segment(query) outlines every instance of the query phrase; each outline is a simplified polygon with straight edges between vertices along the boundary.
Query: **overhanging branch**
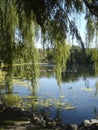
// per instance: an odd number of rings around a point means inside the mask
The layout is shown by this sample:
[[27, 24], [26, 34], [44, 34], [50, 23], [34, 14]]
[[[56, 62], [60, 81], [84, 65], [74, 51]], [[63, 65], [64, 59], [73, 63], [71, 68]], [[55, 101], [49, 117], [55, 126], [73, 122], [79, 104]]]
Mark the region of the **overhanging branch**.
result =
[[84, 44], [80, 35], [77, 28], [72, 20], [71, 22], [68, 16], [64, 10], [58, 5], [57, 5], [63, 13], [64, 13], [68, 20], [69, 24], [70, 27], [73, 28], [74, 32], [75, 35], [79, 42], [80, 42], [84, 56], [86, 57], [86, 53], [85, 49]]
[[97, 4], [92, 2], [93, 3], [89, 3], [87, 0], [83, 0], [86, 6], [92, 14], [98, 17], [98, 5]]

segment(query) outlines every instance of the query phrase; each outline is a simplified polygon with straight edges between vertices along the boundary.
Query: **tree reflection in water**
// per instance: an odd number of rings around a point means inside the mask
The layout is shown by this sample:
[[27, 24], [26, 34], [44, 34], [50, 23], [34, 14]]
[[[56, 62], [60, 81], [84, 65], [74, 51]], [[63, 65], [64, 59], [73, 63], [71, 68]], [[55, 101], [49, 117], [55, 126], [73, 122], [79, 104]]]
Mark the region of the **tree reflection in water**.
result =
[[15, 106], [19, 105], [19, 107], [21, 106], [23, 107], [21, 103], [22, 101], [19, 95], [15, 93], [13, 93], [13, 88], [16, 81], [17, 84], [17, 82], [21, 85], [25, 85], [23, 86], [27, 85], [25, 83], [26, 80], [30, 83], [31, 87], [30, 85], [30, 90], [32, 90], [32, 96], [36, 98], [37, 98], [37, 78], [33, 71], [33, 65], [17, 65], [13, 66], [7, 66], [5, 69], [5, 73], [3, 70], [2, 74], [4, 72], [5, 74], [3, 79], [5, 83], [3, 87], [3, 92], [1, 89], [1, 93], [2, 97], [1, 102], [5, 102], [6, 100], [6, 105], [11, 106], [15, 105]]
[[[64, 97], [68, 94], [65, 92], [63, 94], [63, 90], [65, 89], [71, 91], [71, 92], [74, 91], [74, 87], [73, 85], [71, 90], [62, 87], [62, 85], [63, 83], [68, 82], [75, 82], [80, 78], [82, 77], [82, 82], [85, 88], [92, 87], [88, 85], [91, 85], [89, 81], [88, 83], [89, 78], [88, 78], [90, 74], [90, 76], [94, 76], [94, 70], [91, 71], [91, 66], [89, 70], [88, 66], [87, 68], [77, 67], [77, 72], [70, 72], [70, 73], [66, 71], [63, 76], [62, 79], [62, 84], [56, 86], [58, 86], [58, 93], [57, 97], [44, 97], [47, 95], [39, 96], [38, 93], [38, 89], [37, 85], [39, 84], [33, 84], [38, 82], [32, 82], [34, 81], [32, 77], [33, 73], [34, 74], [32, 70], [32, 64], [26, 65], [28, 64], [23, 64], [25, 65], [14, 65], [16, 66], [12, 67], [12, 71], [8, 74], [5, 75], [9, 77], [11, 74], [11, 77], [9, 78], [5, 78], [6, 82], [7, 85], [12, 86], [10, 87], [7, 86], [7, 88], [4, 92], [3, 90], [5, 96], [3, 96], [5, 101], [9, 102], [10, 105], [16, 105], [17, 102], [17, 106], [20, 106], [25, 108], [29, 110], [38, 110], [38, 112], [40, 108], [41, 112], [43, 110], [46, 114], [51, 115], [51, 114], [55, 116], [54, 117], [56, 120], [57, 118], [59, 123], [62, 119], [62, 110], [66, 111], [69, 110], [76, 110], [75, 107], [74, 107], [69, 104], [70, 103], [65, 101], [66, 99], [66, 97]], [[20, 84], [20, 86], [16, 85], [17, 87], [21, 86], [28, 87], [30, 90], [30, 94], [29, 96], [25, 96], [21, 97], [24, 99], [20, 100], [22, 99], [15, 93], [14, 94], [13, 88], [15, 84]], [[39, 78], [48, 76], [47, 77], [49, 78], [54, 77], [55, 79], [55, 75], [53, 71], [49, 71], [50, 69], [52, 70], [52, 68], [48, 68], [43, 66], [41, 71], [41, 66], [40, 69], [40, 73]], [[96, 110], [93, 111], [96, 113], [97, 113], [97, 107]], [[53, 96], [55, 96], [54, 91], [53, 95], [54, 94]], [[97, 97], [97, 93], [96, 91], [96, 95]], [[81, 86], [82, 85], [78, 86], [81, 87]], [[84, 77], [84, 82], [83, 80]], [[98, 114], [94, 114], [96, 115]], [[9, 89], [10, 88], [12, 89]]]

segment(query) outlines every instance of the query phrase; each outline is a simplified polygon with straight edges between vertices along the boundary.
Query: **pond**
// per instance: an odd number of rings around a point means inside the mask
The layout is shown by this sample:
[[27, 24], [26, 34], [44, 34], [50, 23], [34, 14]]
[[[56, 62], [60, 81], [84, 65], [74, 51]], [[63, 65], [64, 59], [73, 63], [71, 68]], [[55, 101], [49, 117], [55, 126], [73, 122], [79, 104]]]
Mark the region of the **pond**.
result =
[[[73, 68], [69, 67], [67, 71], [62, 73], [62, 80], [59, 86], [55, 75], [51, 65], [50, 66], [46, 65], [43, 65], [40, 70], [40, 74], [36, 88], [37, 89], [32, 89], [31, 85], [31, 81], [27, 79], [20, 79], [14, 78], [13, 81], [13, 85], [12, 92], [13, 94], [17, 94], [22, 97], [24, 98], [25, 104], [29, 104], [28, 108], [36, 109], [41, 112], [47, 113], [52, 119], [56, 119], [68, 124], [75, 123], [80, 124], [85, 119], [98, 118], [98, 96], [97, 92], [98, 88], [98, 78], [96, 74], [95, 76], [95, 71], [93, 67], [91, 66], [77, 66]], [[2, 89], [1, 93], [4, 94], [6, 93], [6, 89]], [[25, 107], [24, 103], [23, 104]]]

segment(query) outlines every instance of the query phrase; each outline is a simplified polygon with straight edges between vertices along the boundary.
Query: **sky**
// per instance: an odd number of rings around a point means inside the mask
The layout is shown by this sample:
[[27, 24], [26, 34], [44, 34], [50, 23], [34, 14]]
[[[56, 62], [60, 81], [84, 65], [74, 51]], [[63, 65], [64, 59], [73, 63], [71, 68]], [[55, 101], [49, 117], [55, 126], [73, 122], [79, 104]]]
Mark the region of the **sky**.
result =
[[[81, 36], [84, 43], [85, 43], [85, 36], [86, 34], [85, 29], [86, 25], [86, 21], [84, 17], [85, 17], [83, 13], [82, 15], [78, 17], [77, 15], [78, 20], [75, 22], [77, 22], [77, 26], [79, 30], [79, 32]], [[41, 41], [41, 34], [39, 32], [39, 39], [36, 40], [36, 47], [38, 48], [42, 48]], [[72, 44], [71, 42], [71, 44], [75, 45], [79, 45], [76, 40], [75, 38]], [[67, 41], [70, 42], [71, 38], [68, 38]]]
[[[75, 15], [74, 17], [76, 24], [77, 27], [81, 37], [84, 44], [85, 46], [86, 44], [86, 25], [85, 14], [82, 13], [81, 15], [79, 14], [77, 14], [75, 18]], [[79, 44], [75, 38], [74, 39], [72, 42], [71, 36], [67, 38], [67, 42], [72, 45], [75, 45], [79, 46]], [[36, 42], [36, 47], [38, 48], [42, 48], [41, 41], [41, 35], [39, 32], [39, 38]], [[90, 45], [90, 47], [95, 47], [95, 45], [93, 41]]]
[[[74, 21], [80, 35], [85, 46], [86, 42], [85, 40], [86, 38], [86, 23], [87, 21], [85, 19], [85, 14], [83, 13], [79, 13], [81, 14], [72, 14], [71, 18], [70, 16], [70, 22], [71, 20]], [[74, 36], [74, 40], [73, 41], [71, 36], [72, 35], [70, 35], [67, 40], [68, 43], [72, 45], [75, 45], [80, 46], [78, 41], [77, 41], [75, 37]]]

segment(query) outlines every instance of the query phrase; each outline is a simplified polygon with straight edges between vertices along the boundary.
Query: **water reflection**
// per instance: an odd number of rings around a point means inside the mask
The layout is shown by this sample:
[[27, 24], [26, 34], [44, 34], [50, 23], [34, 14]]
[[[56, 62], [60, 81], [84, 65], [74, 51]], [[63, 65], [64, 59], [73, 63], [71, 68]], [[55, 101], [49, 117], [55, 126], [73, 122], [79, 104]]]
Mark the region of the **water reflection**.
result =
[[58, 121], [62, 121], [68, 123], [78, 123], [82, 122], [85, 118], [88, 119], [95, 117], [97, 118], [98, 116], [98, 101], [97, 103], [98, 98], [97, 94], [98, 88], [98, 77], [96, 77], [94, 72], [95, 72], [94, 68], [90, 66], [90, 67], [79, 66], [74, 68], [67, 68], [67, 71], [62, 73], [62, 81], [60, 85], [58, 85], [55, 74], [53, 70], [53, 66], [49, 65], [48, 67], [45, 63], [45, 65], [40, 65], [40, 73], [39, 77], [38, 82], [39, 83], [35, 82], [34, 74], [32, 70], [32, 64], [28, 64], [30, 65], [17, 65], [11, 68], [13, 69], [8, 73], [4, 72], [5, 73], [4, 78], [6, 82], [5, 81], [6, 84], [1, 87], [0, 88], [0, 93], [3, 94], [3, 100], [7, 100], [7, 105], [16, 105], [30, 109], [43, 111], [49, 115], [53, 118], [57, 119]]
[[[60, 108], [56, 106], [56, 110], [53, 106], [51, 109], [52, 113], [51, 115], [55, 115], [53, 114], [60, 109], [60, 114], [61, 120], [62, 120], [68, 123], [73, 123], [77, 122], [78, 123], [83, 121], [83, 119], [88, 118], [88, 119], [96, 117], [94, 114], [94, 107], [97, 106], [98, 106], [97, 99], [98, 101], [98, 97], [94, 98], [96, 88], [95, 83], [96, 85], [97, 77], [95, 75], [95, 71], [93, 67], [91, 66], [83, 67], [85, 66], [80, 66], [75, 69], [78, 71], [71, 71], [67, 70], [67, 71], [62, 73], [62, 75], [63, 79], [61, 84], [59, 87], [56, 83], [54, 84], [53, 80], [56, 78], [54, 77], [49, 78], [47, 83], [45, 83], [46, 81], [47, 80], [43, 78], [44, 85], [49, 88], [47, 89], [49, 90], [45, 90], [44, 93], [47, 93], [47, 91], [50, 91], [51, 94], [51, 88], [54, 92], [49, 96], [52, 96], [52, 94], [57, 97], [58, 102], [59, 100], [58, 98], [61, 94], [61, 96], [65, 96], [60, 101], [60, 103], [63, 102], [64, 104], [64, 100], [67, 100], [69, 105], [73, 105], [71, 107], [76, 109], [64, 109], [64, 107], [60, 104], [61, 106]], [[43, 87], [41, 85], [42, 81], [42, 77], [46, 77], [42, 75], [40, 85], [42, 89]], [[57, 86], [59, 89], [59, 93], [57, 96], [58, 91], [57, 90]], [[48, 85], [48, 82], [52, 84], [51, 85]], [[54, 85], [56, 86], [55, 91], [54, 89]], [[71, 110], [69, 113], [68, 110]], [[56, 113], [55, 116], [56, 118]], [[67, 121], [64, 120], [66, 119]], [[41, 93], [40, 91], [39, 93]], [[68, 108], [70, 108], [69, 106]], [[52, 88], [51, 86], [52, 85]], [[57, 105], [57, 102], [56, 103]], [[72, 117], [74, 118], [71, 118]]]
[[96, 87], [95, 96], [97, 96], [98, 92], [98, 82], [97, 80], [95, 85]]
[[[33, 69], [32, 65], [16, 65], [14, 66], [4, 66], [4, 70], [3, 68], [1, 72], [0, 70], [0, 76], [3, 76], [2, 81], [1, 83], [0, 81], [0, 86], [4, 86], [3, 87], [1, 91], [0, 90], [1, 94], [0, 102], [3, 102], [3, 104], [6, 100], [6, 105], [9, 106], [17, 105], [20, 106], [22, 105], [22, 101], [20, 101], [20, 96], [23, 96], [21, 95], [19, 96], [17, 91], [16, 93], [14, 88], [16, 85], [18, 89], [19, 86], [24, 87], [30, 88], [31, 94], [33, 96], [37, 98], [37, 78], [33, 71]], [[23, 93], [22, 88], [21, 91], [20, 89], [21, 93]]]
[[85, 77], [83, 77], [83, 79], [85, 83], [85, 87], [88, 88], [89, 88], [89, 80]]
[[[86, 77], [90, 76], [94, 76], [95, 74], [95, 72], [92, 66], [79, 66], [75, 67], [74, 68], [72, 67], [68, 67], [65, 73], [64, 71], [62, 74], [63, 81], [70, 81], [68, 82], [77, 80], [82, 77], [83, 77], [87, 78]], [[74, 71], [75, 68], [76, 71]]]

